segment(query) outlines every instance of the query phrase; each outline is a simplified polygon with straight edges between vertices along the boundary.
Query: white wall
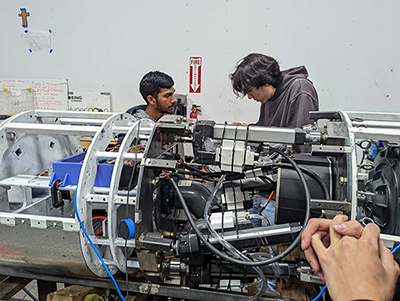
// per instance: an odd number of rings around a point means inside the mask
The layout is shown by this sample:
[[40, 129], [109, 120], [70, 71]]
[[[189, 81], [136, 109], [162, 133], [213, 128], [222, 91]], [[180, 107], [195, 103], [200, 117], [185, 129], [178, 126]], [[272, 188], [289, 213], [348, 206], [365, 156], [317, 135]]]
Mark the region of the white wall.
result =
[[[255, 122], [258, 117], [259, 104], [247, 99], [237, 99], [233, 93], [228, 77], [239, 59], [251, 52], [261, 52], [277, 58], [281, 63], [282, 69], [305, 64], [319, 93], [321, 110], [355, 110], [400, 112], [400, 2], [396, 0], [333, 1], [329, 0], [242, 0], [148, 0], [144, 1], [130, 0], [113, 1], [75, 0], [0, 0], [0, 78], [68, 78], [70, 91], [108, 91], [112, 93], [112, 111], [123, 111], [134, 104], [143, 103], [138, 91], [138, 82], [147, 71], [158, 69], [171, 75], [176, 83], [175, 87], [178, 93], [188, 93], [188, 61], [190, 56], [201, 56], [203, 60], [202, 93], [189, 95], [190, 99], [203, 107], [202, 119], [213, 119], [219, 122], [228, 121]], [[52, 30], [52, 43], [53, 53], [29, 51], [18, 14], [21, 7], [26, 7], [31, 15], [28, 19], [29, 31]]]

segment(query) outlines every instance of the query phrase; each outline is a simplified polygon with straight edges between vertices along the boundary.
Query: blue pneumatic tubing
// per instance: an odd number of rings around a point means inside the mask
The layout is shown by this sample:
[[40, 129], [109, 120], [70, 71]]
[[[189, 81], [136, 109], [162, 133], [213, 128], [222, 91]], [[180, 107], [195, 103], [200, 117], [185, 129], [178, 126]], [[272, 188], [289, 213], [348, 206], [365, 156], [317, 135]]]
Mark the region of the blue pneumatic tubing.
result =
[[127, 301], [126, 300], [123, 296], [115, 279], [109, 270], [98, 251], [93, 243], [85, 229], [83, 224], [78, 213], [77, 207], [76, 196], [78, 188], [78, 184], [76, 187], [76, 190], [74, 196], [74, 205], [75, 213], [82, 230], [92, 247], [98, 257], [102, 263], [107, 273], [111, 278], [120, 297], [123, 301]]

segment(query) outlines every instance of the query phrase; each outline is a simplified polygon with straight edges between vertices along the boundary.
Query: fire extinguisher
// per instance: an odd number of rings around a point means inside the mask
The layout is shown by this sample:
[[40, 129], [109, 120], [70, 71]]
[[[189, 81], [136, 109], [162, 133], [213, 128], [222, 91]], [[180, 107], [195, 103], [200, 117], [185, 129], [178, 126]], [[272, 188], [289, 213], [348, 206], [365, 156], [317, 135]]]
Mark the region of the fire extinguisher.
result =
[[197, 109], [192, 109], [191, 113], [190, 114], [190, 118], [193, 119], [197, 119], [198, 117], [196, 110]]
[[190, 115], [191, 120], [192, 119], [197, 119], [198, 117], [197, 111], [201, 112], [200, 107], [201, 106], [198, 106], [194, 104], [193, 103]]

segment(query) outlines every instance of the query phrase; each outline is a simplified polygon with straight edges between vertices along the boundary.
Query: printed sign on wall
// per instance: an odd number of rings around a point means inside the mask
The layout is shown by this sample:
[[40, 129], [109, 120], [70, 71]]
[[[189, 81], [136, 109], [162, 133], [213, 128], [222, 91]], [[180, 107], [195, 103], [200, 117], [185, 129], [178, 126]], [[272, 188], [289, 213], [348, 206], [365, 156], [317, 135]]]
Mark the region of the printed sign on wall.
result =
[[190, 57], [190, 70], [189, 75], [190, 73], [189, 88], [189, 93], [201, 93], [201, 80], [202, 58], [200, 57]]
[[74, 92], [68, 92], [68, 110], [73, 111], [78, 111], [101, 112], [111, 112], [111, 96], [109, 92], [103, 92], [99, 93], [91, 92], [80, 92], [78, 93]]
[[67, 110], [67, 101], [68, 79], [20, 79], [0, 78], [0, 89], [10, 91], [13, 96], [17, 95], [21, 95], [21, 91], [25, 89], [25, 94], [27, 88], [31, 89], [34, 93], [34, 109], [43, 110]]

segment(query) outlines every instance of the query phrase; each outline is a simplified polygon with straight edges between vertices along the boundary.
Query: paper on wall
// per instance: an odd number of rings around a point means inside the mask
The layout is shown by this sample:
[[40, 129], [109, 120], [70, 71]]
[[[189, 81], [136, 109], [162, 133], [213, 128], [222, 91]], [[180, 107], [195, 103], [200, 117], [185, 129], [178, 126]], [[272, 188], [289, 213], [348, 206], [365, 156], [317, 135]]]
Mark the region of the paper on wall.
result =
[[26, 33], [27, 42], [28, 40], [29, 49], [33, 51], [47, 51], [51, 49], [51, 33], [48, 31], [30, 31]]
[[68, 106], [70, 111], [82, 111], [105, 112], [111, 112], [111, 96], [109, 92], [103, 92], [99, 93], [91, 92], [69, 92], [68, 97]]
[[21, 91], [25, 90], [29, 88], [34, 92], [34, 109], [47, 110], [67, 110], [67, 103], [68, 79], [18, 79], [0, 78], [0, 90], [8, 89], [12, 95], [20, 95]]

